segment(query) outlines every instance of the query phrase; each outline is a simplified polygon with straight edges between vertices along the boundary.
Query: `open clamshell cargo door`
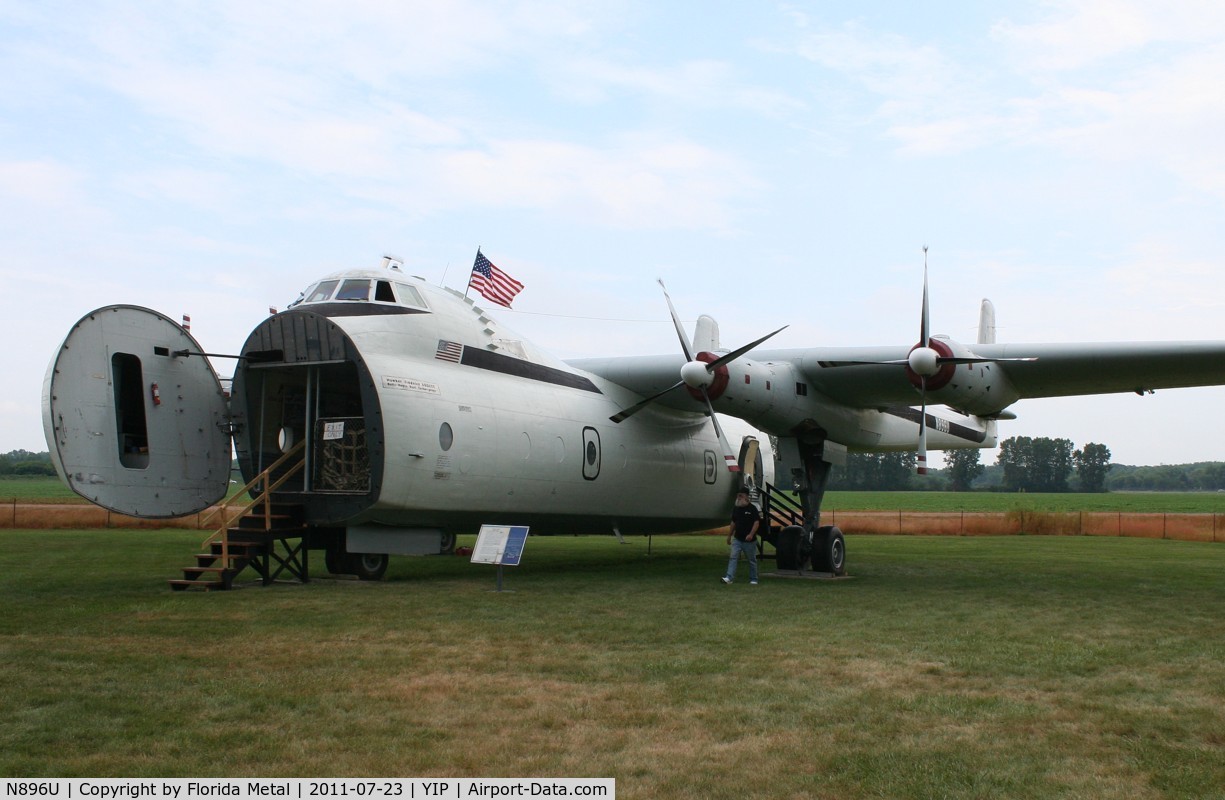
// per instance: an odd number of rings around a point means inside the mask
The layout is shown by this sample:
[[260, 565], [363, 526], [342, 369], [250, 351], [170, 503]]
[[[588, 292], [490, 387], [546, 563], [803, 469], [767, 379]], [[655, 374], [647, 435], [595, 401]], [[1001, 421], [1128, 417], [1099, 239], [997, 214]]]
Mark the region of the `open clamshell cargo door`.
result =
[[71, 330], [48, 369], [43, 392], [44, 429], [50, 452], [62, 477], [77, 494], [112, 511], [138, 517], [165, 518], [195, 513], [222, 499], [229, 485], [231, 457], [227, 400], [215, 371], [192, 336], [177, 323], [151, 309], [117, 304], [98, 309], [83, 317]]

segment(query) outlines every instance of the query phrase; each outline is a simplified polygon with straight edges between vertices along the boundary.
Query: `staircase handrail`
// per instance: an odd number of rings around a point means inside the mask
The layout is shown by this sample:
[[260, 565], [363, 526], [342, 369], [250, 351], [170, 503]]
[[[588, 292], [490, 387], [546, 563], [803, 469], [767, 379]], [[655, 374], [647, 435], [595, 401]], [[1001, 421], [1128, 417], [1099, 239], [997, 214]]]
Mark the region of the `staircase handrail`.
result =
[[237, 509], [238, 513], [231, 518], [230, 512], [234, 500], [226, 500], [200, 521], [201, 528], [218, 513], [222, 513], [221, 527], [212, 533], [202, 544], [202, 548], [208, 548], [219, 540], [222, 547], [221, 560], [226, 567], [232, 567], [228, 551], [228, 531], [233, 522], [247, 515], [254, 507], [263, 502], [265, 530], [271, 529], [271, 494], [304, 466], [305, 459], [300, 460], [271, 483], [266, 483], [273, 470], [277, 469], [305, 447], [303, 440], [286, 452], [231, 497], [237, 497], [250, 492], [263, 481], [265, 486], [258, 495]]
[[797, 524], [796, 520], [803, 520], [803, 507], [769, 482], [765, 482], [764, 486], [769, 502], [771, 518], [777, 509], [782, 517], [793, 524]]

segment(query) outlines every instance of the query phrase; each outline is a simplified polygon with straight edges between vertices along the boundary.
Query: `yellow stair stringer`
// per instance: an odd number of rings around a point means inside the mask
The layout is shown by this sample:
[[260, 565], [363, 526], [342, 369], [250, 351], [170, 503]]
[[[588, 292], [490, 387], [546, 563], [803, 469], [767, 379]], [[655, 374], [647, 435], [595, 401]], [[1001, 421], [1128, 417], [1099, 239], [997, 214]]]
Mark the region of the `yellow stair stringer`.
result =
[[[304, 458], [300, 460], [272, 483], [268, 483], [271, 473], [303, 450], [306, 441], [302, 441], [289, 450], [234, 494], [202, 519], [199, 526], [206, 527], [217, 515], [221, 514], [221, 526], [202, 543], [205, 553], [214, 543], [221, 542], [221, 564], [229, 570], [235, 566], [229, 553], [229, 530], [242, 518], [249, 515], [259, 505], [263, 503], [264, 530], [271, 530], [271, 495], [304, 466]], [[261, 483], [264, 488], [256, 497], [239, 505], [238, 499], [248, 495]]]

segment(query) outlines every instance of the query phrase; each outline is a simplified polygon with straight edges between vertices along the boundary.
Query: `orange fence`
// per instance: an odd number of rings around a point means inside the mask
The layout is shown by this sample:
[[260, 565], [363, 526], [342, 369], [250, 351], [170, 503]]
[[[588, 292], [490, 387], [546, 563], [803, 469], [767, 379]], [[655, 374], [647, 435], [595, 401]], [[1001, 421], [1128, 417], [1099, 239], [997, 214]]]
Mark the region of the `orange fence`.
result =
[[856, 534], [931, 535], [1041, 535], [1134, 537], [1208, 542], [1225, 541], [1225, 514], [1181, 514], [1102, 512], [1073, 512], [1051, 513], [1023, 511], [1001, 513], [953, 512], [949, 513], [825, 511], [821, 517], [822, 523], [836, 525], [846, 532]]
[[[1225, 542], [1225, 514], [1188, 514], [1077, 512], [1053, 513], [1028, 512], [990, 513], [961, 512], [939, 513], [901, 512], [823, 511], [821, 523], [837, 525], [848, 534], [937, 535], [966, 536], [989, 535], [1044, 535], [1133, 537], [1208, 542]], [[22, 504], [14, 502], [0, 505], [0, 529], [153, 528], [201, 529], [200, 521], [209, 511], [174, 519], [151, 520], [129, 517], [91, 505], [69, 504]], [[721, 526], [711, 533], [726, 534], [726, 528]]]
[[[201, 519], [209, 514], [210, 508], [200, 513], [172, 519], [143, 519], [116, 513], [94, 505], [72, 504], [26, 504], [11, 502], [0, 505], [0, 528], [29, 529], [72, 529], [95, 528], [150, 529], [172, 528], [201, 529]], [[216, 527], [215, 521], [208, 527]]]

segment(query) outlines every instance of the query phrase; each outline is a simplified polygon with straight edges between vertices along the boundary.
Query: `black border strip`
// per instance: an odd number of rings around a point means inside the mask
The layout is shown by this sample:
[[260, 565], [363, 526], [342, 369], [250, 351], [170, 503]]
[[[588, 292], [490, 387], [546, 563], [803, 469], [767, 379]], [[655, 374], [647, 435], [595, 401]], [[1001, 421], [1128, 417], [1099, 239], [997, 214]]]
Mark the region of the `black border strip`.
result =
[[602, 394], [601, 390], [587, 378], [554, 368], [466, 345], [460, 361], [462, 365], [571, 388]]
[[[947, 433], [962, 439], [977, 443], [985, 442], [986, 431], [974, 429], [963, 425], [939, 418], [943, 421], [948, 423], [949, 428]], [[883, 413], [905, 419], [916, 424], [920, 423], [922, 413], [921, 409], [904, 406], [895, 406], [884, 409]], [[933, 421], [938, 418], [929, 413], [927, 417], [927, 427], [933, 430], [937, 429]]]
[[359, 301], [337, 302], [317, 303], [301, 306], [296, 306], [286, 311], [302, 310], [320, 314], [329, 317], [369, 316], [380, 315], [401, 315], [426, 314], [431, 312], [425, 310], [401, 306]]

